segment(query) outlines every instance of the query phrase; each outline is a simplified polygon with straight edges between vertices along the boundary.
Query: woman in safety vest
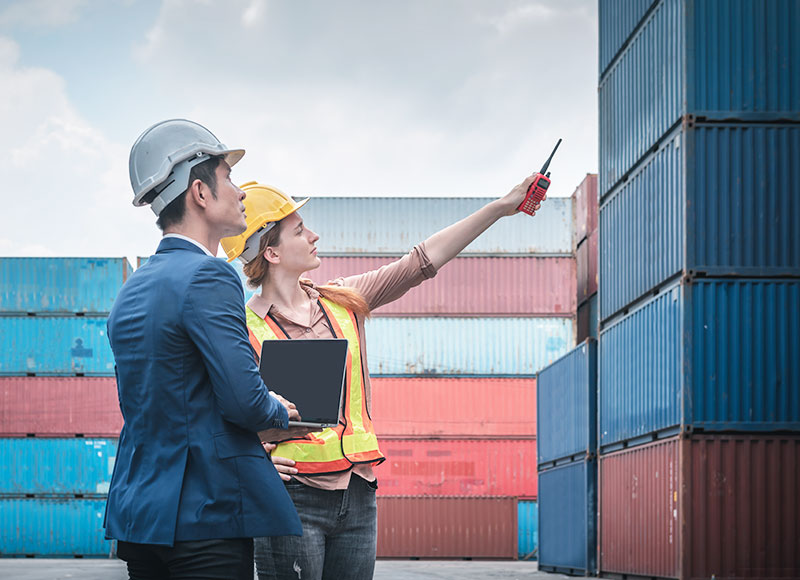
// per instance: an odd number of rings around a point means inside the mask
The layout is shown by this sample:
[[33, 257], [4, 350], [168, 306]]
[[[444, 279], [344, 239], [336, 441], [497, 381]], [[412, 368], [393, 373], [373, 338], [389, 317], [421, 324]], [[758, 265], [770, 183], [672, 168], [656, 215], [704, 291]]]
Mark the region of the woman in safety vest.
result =
[[[276, 444], [265, 443], [302, 520], [303, 537], [287, 536], [255, 539], [255, 557], [259, 579], [278, 578], [311, 580], [324, 578], [371, 579], [373, 575], [377, 535], [376, 480], [372, 467], [383, 460], [370, 416], [371, 389], [365, 349], [364, 321], [374, 309], [397, 299], [430, 277], [501, 217], [515, 214], [533, 178], [528, 178], [500, 199], [494, 200], [464, 219], [432, 235], [401, 258], [374, 271], [341, 279], [320, 287], [300, 276], [320, 265], [315, 244], [320, 238], [304, 224], [297, 210], [308, 200], [297, 202], [278, 190], [252, 181], [243, 185], [248, 228], [242, 235], [221, 240], [229, 260], [242, 259], [249, 284], [262, 290], [246, 304], [247, 322], [253, 348], [258, 356], [263, 341], [299, 338], [347, 338], [349, 343], [348, 366], [339, 426], [311, 433], [306, 430], [291, 432], [296, 438]], [[276, 441], [286, 437], [286, 431], [261, 432], [262, 441]]]

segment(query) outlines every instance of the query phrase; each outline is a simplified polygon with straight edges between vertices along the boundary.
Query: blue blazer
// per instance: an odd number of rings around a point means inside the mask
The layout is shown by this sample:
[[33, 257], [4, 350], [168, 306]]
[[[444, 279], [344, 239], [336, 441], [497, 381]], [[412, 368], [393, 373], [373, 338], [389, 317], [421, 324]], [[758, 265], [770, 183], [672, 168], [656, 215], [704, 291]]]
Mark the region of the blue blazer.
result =
[[106, 537], [137, 543], [172, 545], [177, 541], [303, 534], [301, 524], [292, 502], [257, 436], [257, 430], [287, 426], [288, 413], [268, 392], [255, 363], [246, 328], [243, 290], [236, 271], [222, 259], [212, 258], [195, 245], [177, 238], [165, 238], [145, 265], [135, 271], [121, 289], [108, 320], [108, 336], [115, 358], [119, 400], [124, 420], [106, 508]]

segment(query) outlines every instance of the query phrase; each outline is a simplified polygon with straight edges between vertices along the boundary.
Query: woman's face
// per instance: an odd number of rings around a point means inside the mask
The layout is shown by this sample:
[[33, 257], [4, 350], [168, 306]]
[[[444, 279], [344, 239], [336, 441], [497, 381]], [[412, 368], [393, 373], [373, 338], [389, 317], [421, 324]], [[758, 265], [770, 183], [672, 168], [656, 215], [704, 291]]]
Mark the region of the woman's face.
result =
[[284, 218], [278, 243], [273, 249], [280, 259], [281, 267], [299, 274], [317, 268], [320, 264], [320, 260], [317, 256], [317, 250], [315, 244], [320, 237], [305, 226], [300, 215], [296, 212]]

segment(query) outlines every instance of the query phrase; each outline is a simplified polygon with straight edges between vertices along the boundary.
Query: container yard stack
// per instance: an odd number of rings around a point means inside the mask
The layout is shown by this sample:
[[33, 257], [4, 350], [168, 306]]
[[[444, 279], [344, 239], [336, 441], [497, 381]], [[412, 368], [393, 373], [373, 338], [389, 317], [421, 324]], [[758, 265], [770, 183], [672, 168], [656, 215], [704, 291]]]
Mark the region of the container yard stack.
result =
[[581, 343], [588, 337], [597, 338], [598, 330], [598, 224], [597, 174], [588, 174], [572, 195], [575, 219], [573, 241], [573, 249], [576, 257], [577, 275], [577, 313], [576, 318], [577, 342]]
[[122, 422], [114, 377], [114, 363], [106, 335], [106, 319], [118, 291], [132, 270], [125, 258], [0, 258], [0, 340], [5, 347], [0, 359], [0, 525], [4, 531], [0, 543], [0, 556], [36, 557], [111, 556], [114, 545], [104, 539], [103, 517]]
[[539, 372], [537, 379], [539, 510], [539, 569], [547, 571], [586, 576], [596, 573], [597, 522], [597, 341], [589, 338], [563, 357]]
[[[536, 547], [537, 518], [536, 437], [536, 372], [572, 348], [576, 297], [575, 262], [572, 253], [572, 200], [550, 198], [535, 219], [522, 215], [507, 218], [489, 230], [435, 276], [396, 301], [377, 309], [367, 324], [369, 368], [373, 377], [372, 417], [387, 461], [376, 468], [378, 483], [378, 557], [483, 558], [510, 558], [531, 556]], [[304, 221], [321, 236], [317, 244], [323, 264], [307, 275], [318, 283], [379, 268], [409, 251], [416, 243], [483, 206], [489, 199], [459, 198], [315, 198], [302, 209]]]
[[676, 578], [800, 578], [800, 504], [797, 500], [800, 445], [800, 262], [797, 161], [800, 157], [800, 47], [796, 33], [800, 4], [790, 1], [600, 0], [600, 198], [599, 477], [599, 568], [601, 575]]

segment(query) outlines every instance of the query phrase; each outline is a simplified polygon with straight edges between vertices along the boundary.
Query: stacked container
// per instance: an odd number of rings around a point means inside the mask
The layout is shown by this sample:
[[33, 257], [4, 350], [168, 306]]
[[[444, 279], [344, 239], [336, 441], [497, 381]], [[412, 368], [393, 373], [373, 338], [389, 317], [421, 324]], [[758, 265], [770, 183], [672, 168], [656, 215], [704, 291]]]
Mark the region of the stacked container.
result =
[[590, 337], [597, 339], [599, 318], [598, 313], [598, 213], [597, 174], [588, 174], [572, 195], [575, 219], [573, 241], [573, 249], [576, 257], [577, 275], [577, 313], [576, 317], [577, 339], [578, 344]]
[[0, 340], [5, 348], [0, 360], [0, 472], [0, 526], [5, 531], [0, 542], [0, 556], [61, 556], [65, 557], [108, 556], [113, 552], [112, 543], [104, 539], [103, 522], [106, 502], [122, 421], [117, 400], [113, 358], [106, 335], [106, 319], [118, 291], [132, 270], [125, 258], [0, 258]]
[[[536, 372], [568, 351], [573, 343], [573, 322], [576, 308], [575, 263], [571, 253], [572, 202], [568, 199], [549, 199], [535, 218], [523, 215], [506, 218], [491, 228], [437, 274], [395, 301], [376, 310], [367, 325], [369, 367], [373, 378], [372, 417], [386, 461], [378, 467], [378, 557], [514, 558], [535, 555], [537, 530], [536, 425]], [[317, 283], [377, 269], [409, 251], [415, 244], [482, 207], [489, 199], [439, 198], [315, 198], [301, 210], [306, 224], [319, 234], [320, 268], [307, 273]]]
[[798, 160], [800, 156], [800, 49], [794, 24], [800, 20], [800, 6], [794, 1], [648, 0], [633, 4], [600, 0], [600, 330], [599, 381], [600, 574], [604, 575], [685, 578], [800, 577], [800, 504], [796, 499], [800, 458], [797, 432], [800, 428], [800, 240]]

